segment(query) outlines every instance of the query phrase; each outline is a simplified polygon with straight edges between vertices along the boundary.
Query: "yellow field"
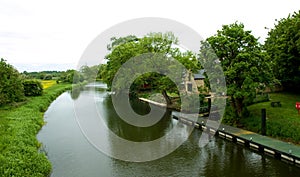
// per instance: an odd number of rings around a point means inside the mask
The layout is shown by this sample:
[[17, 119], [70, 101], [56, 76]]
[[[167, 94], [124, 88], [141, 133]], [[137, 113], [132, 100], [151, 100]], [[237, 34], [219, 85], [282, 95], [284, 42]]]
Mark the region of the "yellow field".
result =
[[56, 80], [42, 80], [41, 82], [44, 90], [45, 89], [46, 89], [56, 84]]

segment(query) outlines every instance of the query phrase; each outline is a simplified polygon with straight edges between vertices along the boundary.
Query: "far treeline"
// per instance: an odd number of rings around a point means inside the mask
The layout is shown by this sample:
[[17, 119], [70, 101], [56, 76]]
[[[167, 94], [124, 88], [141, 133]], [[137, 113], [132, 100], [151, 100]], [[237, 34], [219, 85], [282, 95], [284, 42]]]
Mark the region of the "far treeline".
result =
[[79, 70], [79, 71], [72, 69], [70, 69], [66, 71], [48, 71], [34, 72], [30, 72], [24, 71], [24, 72], [20, 74], [26, 79], [48, 80], [56, 80], [59, 84], [59, 82], [68, 83], [72, 83], [76, 84], [77, 83], [85, 81], [83, 80], [89, 81], [101, 79], [100, 73], [98, 72], [101, 67], [101, 65], [89, 66], [83, 65]]
[[23, 73], [19, 73], [13, 66], [9, 64], [1, 57], [0, 64], [0, 106], [8, 105], [14, 103], [25, 101], [27, 96], [39, 96], [43, 94], [43, 87], [41, 83], [42, 80], [56, 80], [57, 83], [68, 83], [75, 84], [86, 81], [92, 81], [90, 76], [94, 76], [97, 77], [98, 69], [99, 66], [91, 66], [93, 67], [85, 66], [81, 67], [80, 71], [73, 70], [61, 71], [52, 71], [32, 72], [28, 72], [24, 71]]

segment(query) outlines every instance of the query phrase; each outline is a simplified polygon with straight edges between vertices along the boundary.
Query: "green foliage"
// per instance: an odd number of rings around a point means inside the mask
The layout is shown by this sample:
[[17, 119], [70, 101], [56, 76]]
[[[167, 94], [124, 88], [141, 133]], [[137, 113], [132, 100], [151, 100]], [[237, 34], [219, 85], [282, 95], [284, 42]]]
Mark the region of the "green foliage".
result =
[[11, 65], [7, 63], [6, 62], [5, 60], [1, 58], [0, 63], [0, 105], [2, 105], [14, 102], [22, 101], [24, 98], [23, 87], [22, 82], [22, 78], [18, 71]]
[[59, 84], [53, 86], [46, 90], [43, 96], [33, 97], [29, 98], [27, 103], [17, 108], [12, 108], [8, 110], [0, 110], [0, 165], [0, 172], [1, 176], [49, 176], [51, 172], [51, 165], [44, 153], [37, 150], [41, 147], [41, 145], [36, 138], [36, 135], [40, 129], [44, 124], [43, 117], [43, 113], [52, 101], [63, 92], [72, 86], [69, 84]]
[[229, 125], [233, 126], [237, 126], [239, 124], [240, 118], [235, 116], [237, 115], [236, 114], [234, 109], [230, 104], [228, 105], [227, 105], [225, 109], [225, 113], [222, 120], [223, 123]]
[[42, 95], [43, 91], [43, 88], [41, 82], [38, 80], [25, 80], [23, 83], [24, 88], [24, 92], [25, 96], [38, 96]]
[[85, 65], [80, 68], [80, 72], [83, 76], [84, 80], [91, 82], [96, 80], [97, 74], [98, 74], [99, 66], [97, 65], [89, 67], [90, 66]]
[[103, 79], [103, 74], [106, 69], [106, 64], [101, 64], [99, 65], [89, 66], [85, 65], [81, 66], [81, 67], [79, 71], [71, 69], [66, 71], [60, 72], [57, 78], [58, 78], [58, 83], [60, 82], [67, 83], [71, 83], [76, 84], [81, 83], [85, 81], [91, 82], [101, 79], [99, 80]]
[[108, 50], [112, 50], [114, 47], [125, 43], [130, 42], [138, 41], [138, 38], [137, 37], [133, 35], [128, 35], [130, 36], [122, 37], [118, 38], [114, 37], [111, 38], [111, 44], [108, 44], [107, 47]]
[[55, 79], [60, 77], [63, 72], [64, 71], [49, 71], [33, 72], [29, 72], [25, 71], [21, 74], [25, 77], [23, 78], [29, 79], [33, 79], [50, 80]]
[[281, 19], [275, 26], [274, 29], [271, 29], [268, 34], [269, 35], [265, 42], [265, 48], [267, 52], [272, 60], [273, 64], [273, 68], [275, 76], [279, 79], [286, 90], [295, 91], [299, 93], [300, 87], [300, 10], [292, 15], [290, 15], [286, 18]]
[[[262, 89], [266, 86], [274, 82], [275, 82], [271, 69], [269, 59], [258, 42], [258, 39], [253, 36], [250, 31], [246, 31], [243, 24], [238, 23], [227, 25], [223, 25], [222, 30], [218, 31], [216, 35], [208, 38], [207, 41], [210, 45], [221, 63], [224, 73], [226, 79], [227, 93], [230, 99], [231, 106], [232, 106], [235, 118], [241, 118], [246, 111], [245, 99], [254, 99], [257, 90]], [[200, 50], [200, 57], [203, 51], [205, 55], [211, 55], [214, 60], [215, 58], [211, 51], [209, 53], [207, 48], [209, 47], [207, 43], [203, 43], [202, 47]]]
[[[138, 56], [141, 57], [151, 57], [151, 60], [155, 61], [162, 58], [170, 63], [164, 67], [162, 62], [159, 68], [165, 68], [166, 71], [173, 69], [175, 69], [176, 65], [172, 64], [172, 59], [169, 58], [173, 57], [180, 62], [191, 71], [195, 71], [199, 66], [195, 56], [190, 52], [181, 53], [178, 48], [174, 47], [178, 42], [177, 38], [171, 33], [151, 33], [141, 38], [138, 38], [134, 36], [130, 36], [119, 38], [112, 38], [112, 42], [108, 45], [108, 49], [112, 51], [105, 57], [108, 61], [104, 68], [104, 72], [102, 72], [103, 80], [107, 83], [109, 88], [111, 88], [113, 79], [120, 67], [130, 59]], [[167, 102], [171, 104], [170, 99], [166, 91], [171, 92], [176, 92], [177, 89], [172, 81], [165, 76], [160, 74], [154, 73], [148, 73], [136, 79], [134, 83], [130, 88], [135, 92], [143, 88], [143, 86], [148, 85], [152, 89], [162, 93], [167, 101]], [[150, 66], [155, 65], [154, 62], [147, 65], [137, 65], [142, 69]], [[178, 76], [183, 77], [184, 73], [178, 70]], [[131, 73], [134, 74], [128, 76], [133, 77], [135, 73]], [[123, 80], [130, 80], [124, 77]], [[154, 54], [152, 55], [146, 55], [148, 56], [142, 54]], [[167, 57], [170, 60], [166, 60]]]
[[59, 81], [66, 83], [71, 83], [76, 84], [80, 82], [83, 82], [84, 81], [84, 77], [83, 77], [82, 73], [78, 72], [80, 71], [72, 70], [67, 70], [66, 72], [62, 73], [60, 79], [59, 77]]
[[52, 75], [49, 74], [45, 75], [46, 76], [42, 79], [47, 80], [52, 80]]
[[106, 64], [100, 64], [98, 67], [98, 71], [96, 79], [101, 80], [103, 80], [105, 78], [105, 74], [107, 66]]

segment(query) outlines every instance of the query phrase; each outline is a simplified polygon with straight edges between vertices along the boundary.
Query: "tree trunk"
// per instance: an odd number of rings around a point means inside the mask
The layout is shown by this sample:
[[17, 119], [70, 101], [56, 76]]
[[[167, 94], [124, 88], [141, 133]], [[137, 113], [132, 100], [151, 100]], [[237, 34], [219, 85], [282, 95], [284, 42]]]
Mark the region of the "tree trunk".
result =
[[242, 98], [238, 98], [237, 100], [236, 98], [236, 111], [239, 118], [242, 118], [243, 114], [243, 99]]
[[241, 118], [242, 118], [243, 114], [242, 116], [243, 112], [243, 100], [245, 99], [240, 98], [236, 99], [232, 98], [231, 105], [232, 107], [237, 120]]
[[236, 117], [238, 117], [236, 110], [236, 100], [233, 98], [231, 98], [231, 104], [230, 102], [232, 109], [233, 107], [233, 111]]
[[164, 90], [163, 89], [162, 94], [164, 97], [167, 103], [167, 105], [172, 105], [172, 102], [169, 96], [168, 96], [166, 91]]

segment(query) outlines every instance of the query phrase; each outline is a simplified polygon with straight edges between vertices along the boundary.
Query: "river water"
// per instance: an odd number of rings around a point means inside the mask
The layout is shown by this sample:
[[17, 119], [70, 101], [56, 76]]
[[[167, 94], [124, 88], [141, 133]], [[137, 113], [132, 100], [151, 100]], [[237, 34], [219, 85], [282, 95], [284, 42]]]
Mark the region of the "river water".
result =
[[[179, 124], [177, 121], [171, 118], [171, 111], [167, 111], [163, 118], [156, 124], [150, 127], [144, 128], [139, 128], [129, 125], [120, 119], [116, 113], [112, 104], [110, 95], [104, 89], [104, 84], [97, 84], [101, 88], [96, 91], [92, 89], [87, 88], [81, 91], [65, 92], [52, 103], [46, 112], [44, 118], [47, 123], [38, 134], [38, 138], [43, 144], [43, 148], [47, 153], [49, 159], [53, 166], [52, 177], [82, 177], [137, 176], [208, 176], [248, 177], [262, 176], [266, 177], [273, 176], [299, 176], [300, 172], [300, 168], [280, 161], [268, 156], [259, 154], [241, 146], [213, 136], [205, 147], [199, 147], [199, 139], [202, 131], [195, 129], [191, 134], [187, 140], [178, 148], [173, 152], [159, 159], [146, 162], [131, 162], [120, 160], [110, 157], [96, 148], [86, 136], [79, 125], [76, 117], [77, 115], [74, 106], [74, 102], [81, 102], [92, 95], [97, 98], [95, 102], [98, 110], [103, 116], [108, 128], [119, 136], [127, 139], [133, 141], [141, 142], [154, 140], [165, 135], [173, 127]], [[133, 102], [132, 105], [139, 114], [146, 114], [149, 110], [149, 106], [145, 103]], [[111, 151], [117, 151], [122, 150], [122, 147], [114, 146], [111, 142], [110, 137], [105, 134], [100, 135], [106, 144], [110, 145]], [[95, 116], [93, 111], [87, 111], [86, 117], [91, 117]], [[179, 132], [179, 136], [183, 136], [187, 132]], [[182, 124], [181, 127], [189, 128]], [[83, 104], [80, 106], [87, 106]]]

